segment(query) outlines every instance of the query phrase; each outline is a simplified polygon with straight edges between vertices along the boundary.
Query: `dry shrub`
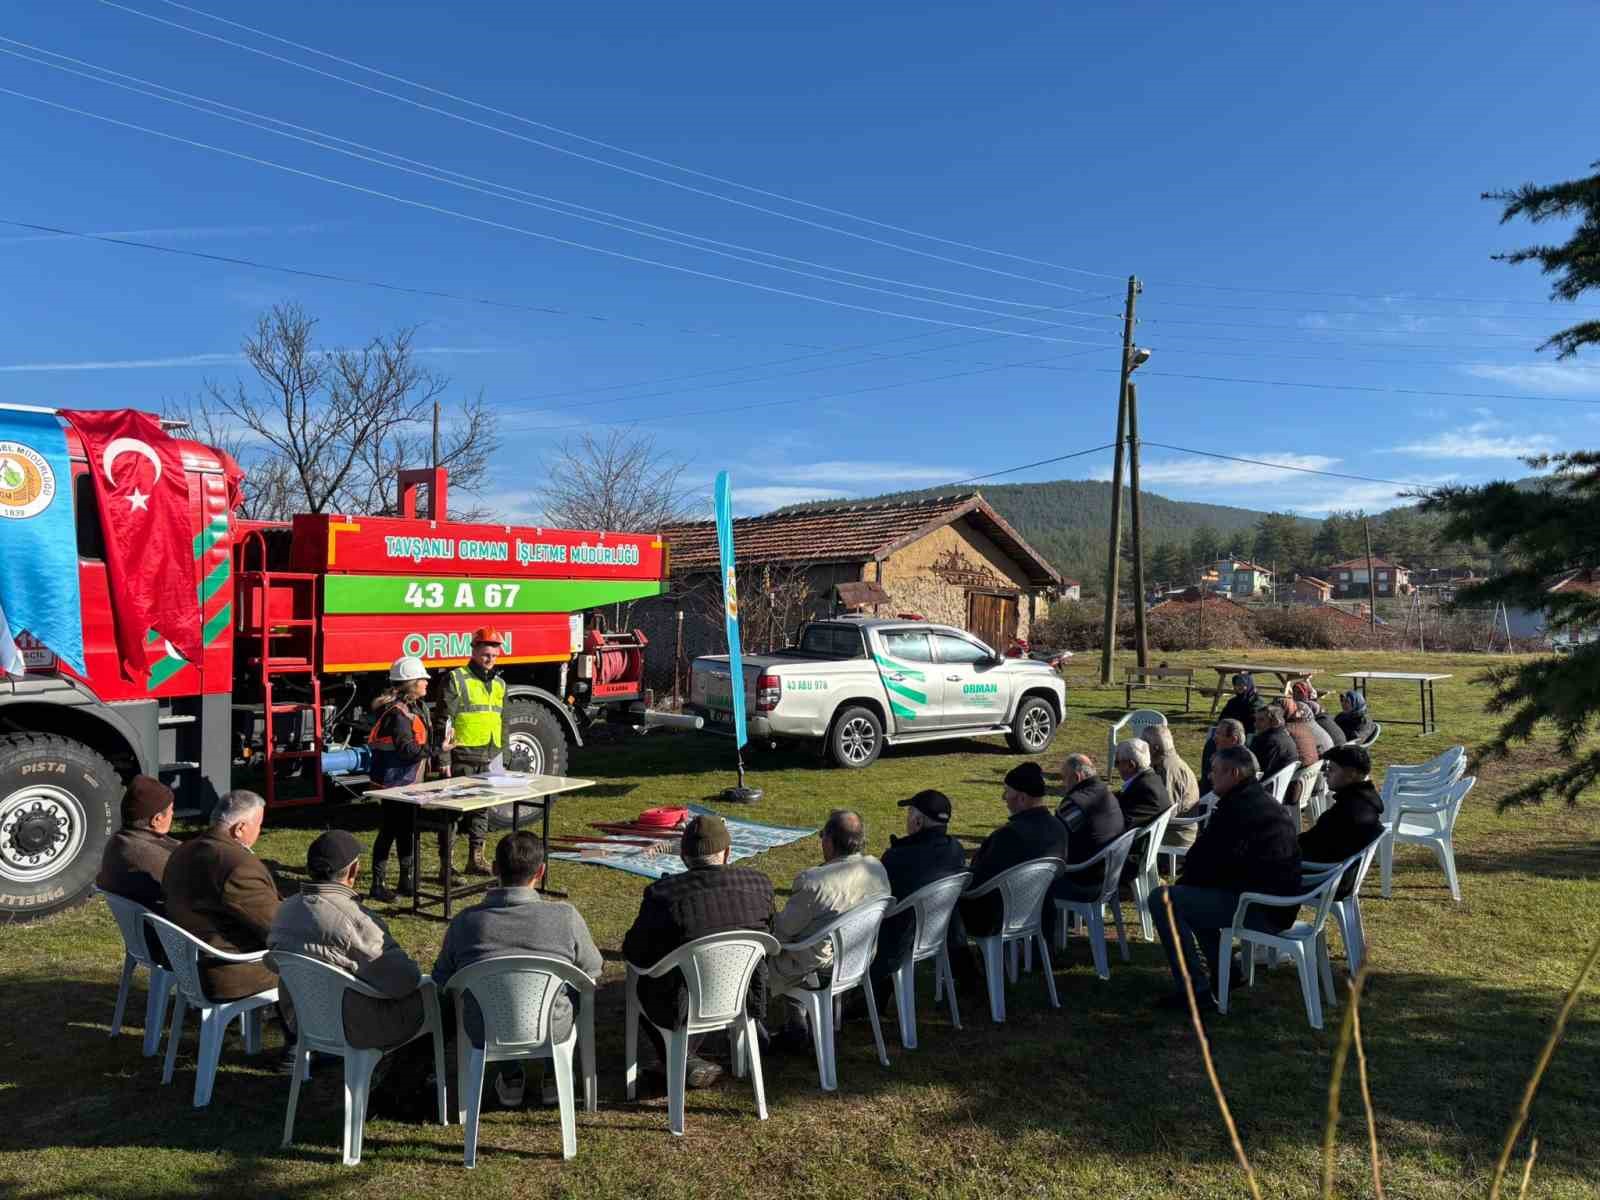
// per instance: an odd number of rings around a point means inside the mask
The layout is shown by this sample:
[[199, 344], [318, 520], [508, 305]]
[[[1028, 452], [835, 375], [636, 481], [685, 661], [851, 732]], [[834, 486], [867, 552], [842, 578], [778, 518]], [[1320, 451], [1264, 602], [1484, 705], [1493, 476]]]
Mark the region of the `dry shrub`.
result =
[[1148, 613], [1146, 623], [1148, 645], [1154, 650], [1177, 651], [1234, 647], [1248, 647], [1260, 644], [1260, 635], [1252, 613], [1237, 605], [1225, 602], [1208, 602], [1203, 606], [1198, 602], [1172, 601], [1158, 606]]

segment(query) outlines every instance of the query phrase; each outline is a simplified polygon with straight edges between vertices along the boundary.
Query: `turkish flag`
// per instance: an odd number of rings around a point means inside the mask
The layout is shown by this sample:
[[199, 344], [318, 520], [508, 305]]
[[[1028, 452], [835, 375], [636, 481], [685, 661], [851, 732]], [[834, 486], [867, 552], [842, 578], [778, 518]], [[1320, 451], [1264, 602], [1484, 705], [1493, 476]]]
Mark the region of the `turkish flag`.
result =
[[201, 616], [195, 573], [188, 484], [180, 447], [151, 415], [127, 409], [103, 411], [61, 411], [83, 442], [100, 509], [116, 637], [125, 675], [140, 682], [148, 675], [147, 641], [150, 630], [166, 639], [184, 660], [198, 664], [202, 655]]

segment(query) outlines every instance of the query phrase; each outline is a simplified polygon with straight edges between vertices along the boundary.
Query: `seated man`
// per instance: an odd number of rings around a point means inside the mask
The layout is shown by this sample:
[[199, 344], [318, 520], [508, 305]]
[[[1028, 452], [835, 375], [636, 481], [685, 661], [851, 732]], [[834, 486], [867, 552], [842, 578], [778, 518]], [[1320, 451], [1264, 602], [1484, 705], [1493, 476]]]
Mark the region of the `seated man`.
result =
[[301, 885], [300, 893], [281, 902], [267, 938], [271, 950], [308, 956], [346, 971], [384, 995], [383, 1000], [347, 991], [343, 1001], [344, 1034], [352, 1047], [389, 1050], [410, 1040], [420, 1030], [424, 1018], [420, 967], [393, 939], [385, 923], [362, 908], [356, 890], [364, 847], [348, 831], [334, 830], [319, 835], [309, 847], [306, 860], [310, 882]]
[[[1311, 829], [1301, 834], [1299, 839], [1302, 858], [1305, 862], [1338, 863], [1359, 853], [1384, 831], [1382, 798], [1370, 779], [1371, 757], [1364, 747], [1348, 744], [1331, 750], [1325, 758], [1327, 780], [1332, 796], [1332, 804]], [[1344, 897], [1355, 882], [1353, 878], [1342, 881], [1339, 896]]]
[[[906, 834], [902, 839], [892, 836], [880, 862], [888, 877], [891, 895], [897, 902], [937, 880], [966, 871], [965, 853], [960, 843], [947, 832], [952, 810], [948, 796], [930, 788], [898, 803], [906, 810]], [[890, 977], [912, 950], [915, 933], [915, 913], [908, 911], [886, 920], [880, 928], [876, 953], [870, 973], [880, 1006], [888, 1003]]]
[[[170, 856], [162, 879], [169, 919], [211, 947], [231, 953], [248, 953], [268, 949], [268, 937], [281, 901], [271, 870], [251, 850], [260, 837], [266, 802], [252, 791], [232, 790], [215, 807], [208, 831], [180, 845]], [[208, 999], [222, 1001], [239, 999], [278, 986], [276, 973], [264, 963], [230, 963], [202, 956], [200, 960], [201, 982]], [[285, 1063], [292, 1062], [292, 1049], [285, 1053]], [[280, 999], [280, 1010], [288, 1018], [287, 1007]]]
[[[889, 878], [881, 861], [864, 853], [866, 830], [859, 814], [850, 810], [833, 810], [819, 835], [824, 863], [798, 873], [793, 883], [790, 898], [774, 922], [773, 933], [783, 943], [804, 943], [820, 929], [864, 901], [891, 894]], [[824, 942], [799, 951], [784, 951], [770, 962], [775, 993], [800, 983], [810, 975], [832, 968], [832, 943]], [[810, 1048], [811, 1041], [804, 1022], [804, 1010], [797, 999], [789, 996], [782, 1042], [787, 1048]]]
[[174, 821], [174, 795], [170, 788], [149, 776], [137, 775], [130, 782], [124, 794], [121, 807], [122, 828], [111, 837], [106, 846], [96, 883], [102, 890], [137, 902], [162, 916], [166, 914], [162, 882], [168, 859], [181, 844], [168, 835]]
[[[1013, 767], [1004, 778], [1003, 801], [1011, 818], [987, 836], [968, 864], [974, 876], [968, 891], [975, 890], [1006, 870], [1032, 860], [1049, 857], [1063, 858], [1067, 849], [1067, 830], [1046, 805], [1046, 784], [1039, 763], [1030, 760]], [[976, 936], [991, 936], [998, 933], [1003, 915], [1001, 897], [997, 891], [976, 899], [963, 898], [958, 911], [966, 933]], [[957, 953], [952, 946], [952, 965], [959, 979], [976, 980], [976, 971], [969, 954]]]
[[1218, 722], [1203, 752], [1199, 791], [1202, 799], [1214, 791], [1211, 780], [1211, 763], [1217, 750], [1238, 746], [1245, 746], [1247, 741], [1244, 723], [1226, 717]]
[[[442, 990], [454, 974], [479, 960], [506, 955], [533, 954], [552, 956], [572, 963], [589, 975], [597, 978], [604, 963], [582, 915], [569, 903], [545, 900], [537, 890], [546, 869], [541, 839], [526, 830], [507, 834], [496, 847], [494, 865], [497, 885], [487, 891], [483, 902], [453, 917], [431, 972], [435, 982]], [[563, 1040], [570, 1032], [574, 1018], [572, 997], [564, 987], [552, 1006], [550, 1030], [553, 1039]], [[496, 1080], [496, 1090], [502, 1104], [512, 1108], [522, 1102], [525, 1080], [520, 1067], [509, 1073], [503, 1069]], [[483, 1044], [484, 1028], [477, 1002], [468, 996], [462, 1016], [468, 1039], [476, 1046]], [[554, 1101], [552, 1084], [547, 1101]]]
[[[688, 870], [664, 877], [645, 888], [637, 916], [622, 943], [623, 958], [638, 968], [649, 968], [681, 946], [707, 935], [743, 929], [771, 932], [774, 898], [772, 881], [758, 869], [728, 866], [732, 843], [725, 821], [717, 815], [698, 815], [684, 827], [679, 853]], [[687, 996], [681, 971], [674, 970], [660, 977], [638, 979], [638, 996], [645, 1018], [640, 1024], [647, 1044], [653, 1048], [657, 1065], [665, 1062], [665, 1045], [653, 1025], [671, 1029], [685, 1020]], [[721, 1075], [721, 1068], [697, 1055], [702, 1037], [690, 1038], [687, 1083], [690, 1088], [708, 1087]], [[752, 980], [746, 1011], [762, 1016], [766, 1006], [766, 966], [761, 965]]]
[[[1177, 884], [1157, 889], [1152, 899], [1152, 911], [1178, 991], [1160, 1001], [1162, 1007], [1187, 1008], [1177, 954], [1182, 953], [1200, 1010], [1214, 1009], [1213, 981], [1217, 971], [1220, 932], [1231, 925], [1240, 894], [1247, 891], [1292, 897], [1301, 893], [1301, 859], [1295, 813], [1272, 799], [1258, 780], [1255, 761], [1250, 752], [1237, 747], [1219, 751], [1213, 759], [1214, 790], [1219, 799], [1209, 820], [1182, 861]], [[1246, 918], [1252, 928], [1281, 932], [1295, 921], [1296, 910], [1255, 906]], [[1177, 924], [1176, 937], [1165, 910], [1165, 897], [1170, 897]]]
[[1300, 757], [1295, 741], [1285, 727], [1285, 714], [1282, 705], [1275, 703], [1257, 709], [1255, 716], [1256, 734], [1248, 746], [1258, 765], [1260, 779], [1265, 781], [1287, 766], [1301, 766]]
[[[1126, 830], [1122, 809], [1107, 784], [1099, 776], [1092, 757], [1074, 752], [1064, 760], [1061, 773], [1066, 792], [1056, 814], [1066, 831], [1065, 859], [1069, 866], [1090, 860]], [[1056, 915], [1053, 899], [1090, 901], [1099, 896], [1104, 889], [1104, 865], [1060, 877], [1052, 884], [1043, 913], [1043, 930], [1048, 940], [1053, 938]]]

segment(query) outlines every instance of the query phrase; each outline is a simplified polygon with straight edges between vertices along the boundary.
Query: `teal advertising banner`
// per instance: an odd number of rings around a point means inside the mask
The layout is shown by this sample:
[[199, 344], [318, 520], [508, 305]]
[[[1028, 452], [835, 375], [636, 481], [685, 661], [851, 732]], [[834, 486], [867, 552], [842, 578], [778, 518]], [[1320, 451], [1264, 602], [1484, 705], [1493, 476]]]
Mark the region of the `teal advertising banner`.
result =
[[718, 472], [715, 483], [715, 511], [724, 597], [725, 622], [731, 671], [732, 708], [737, 746], [742, 749], [748, 742], [744, 677], [743, 673], [732, 522], [731, 489], [728, 472]]

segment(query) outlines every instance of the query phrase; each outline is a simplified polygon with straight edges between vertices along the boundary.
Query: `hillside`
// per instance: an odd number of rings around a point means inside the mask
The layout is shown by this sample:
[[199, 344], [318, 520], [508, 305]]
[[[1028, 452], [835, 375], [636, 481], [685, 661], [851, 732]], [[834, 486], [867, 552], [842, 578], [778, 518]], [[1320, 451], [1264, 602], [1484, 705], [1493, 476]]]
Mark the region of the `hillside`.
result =
[[[1041, 483], [985, 485], [980, 490], [993, 507], [1025, 537], [1032, 546], [1067, 577], [1087, 581], [1103, 574], [1112, 495], [1110, 482], [1061, 480]], [[1208, 528], [1218, 536], [1226, 552], [1229, 541], [1237, 540], [1237, 552], [1249, 554], [1257, 522], [1266, 514], [1252, 509], [1173, 500], [1144, 491], [1142, 499], [1146, 544], [1152, 548], [1168, 541], [1187, 545], [1197, 531]], [[890, 493], [849, 503], [880, 503], [924, 498], [940, 494], [938, 489]], [[839, 504], [836, 500], [793, 506], [783, 512]], [[1314, 532], [1320, 522], [1305, 519], [1307, 532]]]

